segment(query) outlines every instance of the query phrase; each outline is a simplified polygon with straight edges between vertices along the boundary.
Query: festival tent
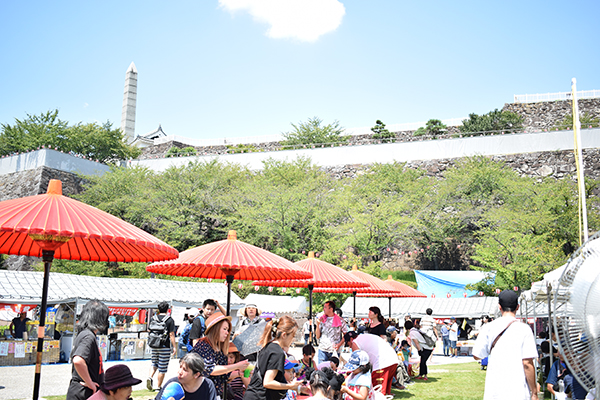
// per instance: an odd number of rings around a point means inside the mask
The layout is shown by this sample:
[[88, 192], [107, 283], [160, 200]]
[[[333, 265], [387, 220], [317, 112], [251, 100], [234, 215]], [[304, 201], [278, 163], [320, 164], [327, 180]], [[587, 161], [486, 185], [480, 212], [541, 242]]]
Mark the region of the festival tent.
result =
[[[159, 302], [166, 301], [177, 307], [192, 307], [201, 308], [205, 299], [215, 299], [224, 305], [227, 299], [227, 286], [223, 283], [187, 282], [162, 279], [135, 279], [82, 276], [70, 274], [52, 273], [49, 278], [50, 282], [48, 293], [48, 304], [69, 303], [76, 303], [79, 310], [88, 300], [95, 299], [102, 301], [110, 307], [145, 308], [155, 308]], [[0, 270], [0, 304], [41, 304], [43, 272], [33, 272]], [[243, 307], [244, 302], [237, 295], [232, 294], [232, 308], [236, 310]]]
[[[560, 279], [568, 263], [556, 269], [544, 274], [542, 281], [533, 282], [530, 289], [522, 293], [520, 297], [521, 302], [521, 315], [528, 317], [549, 317], [549, 310], [548, 299], [552, 304], [554, 301], [554, 296], [557, 292]], [[565, 296], [566, 289], [563, 288], [558, 292], [560, 300]]]
[[445, 298], [450, 297], [452, 298], [461, 297], [466, 293], [467, 297], [473, 296], [478, 293], [473, 290], [466, 290], [465, 287], [468, 284], [473, 284], [481, 281], [487, 279], [493, 282], [495, 279], [495, 273], [484, 272], [480, 271], [430, 271], [414, 270], [418, 286], [417, 290], [431, 298], [432, 296]]
[[307, 314], [308, 304], [306, 298], [303, 296], [299, 296], [293, 297], [285, 295], [266, 295], [251, 293], [244, 300], [246, 304], [254, 304], [263, 312], [272, 312], [278, 314]]
[[[401, 319], [407, 314], [414, 318], [420, 318], [425, 316], [425, 311], [430, 307], [433, 311], [432, 317], [440, 319], [453, 317], [460, 318], [480, 318], [484, 315], [496, 316], [498, 312], [498, 297], [493, 297], [445, 298], [392, 298], [392, 318]], [[388, 298], [383, 298], [364, 297], [356, 299], [356, 314], [357, 318], [366, 318], [370, 307], [376, 306], [382, 309], [388, 308]], [[344, 316], [351, 316], [353, 311], [353, 298], [348, 298], [341, 307]]]

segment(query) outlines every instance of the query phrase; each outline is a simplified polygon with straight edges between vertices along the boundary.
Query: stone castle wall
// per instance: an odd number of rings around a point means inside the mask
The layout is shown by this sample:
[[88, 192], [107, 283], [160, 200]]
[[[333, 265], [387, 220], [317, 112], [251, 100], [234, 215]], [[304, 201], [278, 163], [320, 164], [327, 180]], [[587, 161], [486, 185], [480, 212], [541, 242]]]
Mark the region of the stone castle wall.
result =
[[[62, 181], [62, 186], [63, 194], [67, 196], [82, 193], [85, 182], [83, 178], [75, 174], [46, 167], [37, 167], [39, 168], [2, 175], [2, 179], [0, 179], [0, 201], [10, 200], [12, 199], [31, 196], [46, 193], [50, 179], [58, 179]], [[10, 270], [29, 271], [33, 271], [33, 265], [40, 262], [40, 258], [23, 256], [7, 256], [2, 266]]]
[[[502, 111], [510, 111], [522, 116], [524, 121], [524, 132], [533, 132], [552, 129], [555, 125], [563, 120], [565, 116], [571, 114], [572, 103], [568, 101], [553, 101], [549, 102], [529, 103], [508, 103], [503, 106]], [[141, 159], [163, 157], [171, 147], [185, 148], [190, 145], [174, 141], [144, 148]], [[600, 98], [594, 99], [583, 99], [578, 102], [580, 114], [587, 114], [595, 118], [600, 118]], [[231, 153], [233, 150], [224, 145], [202, 146], [195, 147], [198, 155], [221, 155]], [[245, 146], [255, 151], [267, 152], [282, 150], [284, 146], [279, 142], [266, 142], [262, 143], [250, 143]], [[382, 142], [375, 139], [370, 134], [350, 136], [345, 145], [354, 146]], [[419, 136], [414, 136], [414, 130], [394, 132], [395, 136], [391, 141], [398, 142], [408, 142], [424, 140]], [[450, 138], [460, 133], [458, 127], [449, 127], [445, 134], [436, 136], [437, 139]]]

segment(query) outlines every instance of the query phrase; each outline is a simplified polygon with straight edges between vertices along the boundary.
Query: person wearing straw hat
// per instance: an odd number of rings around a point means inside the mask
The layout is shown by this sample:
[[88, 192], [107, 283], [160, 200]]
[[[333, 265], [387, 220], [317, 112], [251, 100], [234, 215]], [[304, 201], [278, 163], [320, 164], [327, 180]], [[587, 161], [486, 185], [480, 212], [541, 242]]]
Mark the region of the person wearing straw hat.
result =
[[[241, 311], [243, 318], [240, 318], [236, 327], [235, 331], [234, 338], [242, 333], [252, 325], [255, 325], [261, 323], [261, 317], [260, 319], [261, 312], [255, 304], [247, 304]], [[255, 353], [244, 354], [244, 356], [247, 360], [252, 362], [256, 361], [257, 352], [253, 352]]]
[[183, 400], [217, 400], [216, 390], [213, 381], [204, 377], [205, 367], [204, 360], [196, 353], [192, 352], [185, 355], [179, 362], [179, 368], [177, 376], [168, 380], [160, 391], [156, 395], [155, 400]]
[[214, 312], [206, 321], [206, 325], [205, 336], [194, 345], [192, 351], [200, 355], [203, 359], [205, 368], [204, 375], [213, 381], [217, 392], [217, 396], [223, 399], [224, 389], [228, 379], [228, 374], [233, 371], [238, 369], [245, 370], [249, 363], [246, 359], [229, 366], [227, 356], [229, 352], [229, 338], [231, 330], [231, 316], [226, 316], [220, 312]]
[[123, 364], [117, 364], [107, 369], [104, 378], [104, 382], [96, 393], [89, 398], [89, 400], [127, 400], [130, 398], [132, 391], [132, 387], [141, 383], [141, 380], [133, 377], [129, 367]]
[[244, 308], [241, 311], [243, 318], [240, 318], [236, 327], [234, 338], [246, 330], [250, 325], [254, 325], [259, 323], [260, 321], [259, 317], [261, 313], [260, 308], [259, 310], [255, 304], [246, 304]]
[[[246, 389], [250, 382], [249, 374], [246, 378], [244, 370], [238, 369], [231, 372], [228, 379], [229, 389], [230, 389], [234, 400], [242, 400]], [[236, 346], [230, 341], [229, 348], [228, 359], [228, 363], [231, 365], [238, 363], [241, 359], [241, 355]]]

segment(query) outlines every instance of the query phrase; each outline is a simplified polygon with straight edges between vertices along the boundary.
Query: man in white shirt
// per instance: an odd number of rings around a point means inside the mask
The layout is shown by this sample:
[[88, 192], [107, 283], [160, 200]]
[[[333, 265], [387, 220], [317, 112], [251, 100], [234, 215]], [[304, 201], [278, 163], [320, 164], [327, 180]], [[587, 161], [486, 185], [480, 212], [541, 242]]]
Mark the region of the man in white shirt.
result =
[[457, 325], [455, 317], [451, 317], [451, 325], [449, 333], [450, 347], [450, 357], [455, 357], [457, 356], [457, 352], [458, 330], [458, 325]]
[[351, 330], [344, 335], [344, 339], [346, 346], [351, 347], [352, 351], [361, 350], [366, 352], [369, 356], [370, 361], [373, 367], [373, 371], [371, 376], [373, 385], [381, 384], [383, 389], [380, 391], [386, 395], [391, 394], [391, 390], [392, 380], [396, 373], [399, 360], [397, 355], [393, 348], [387, 342], [387, 340], [383, 339], [379, 336], [370, 334], [358, 334]]
[[488, 364], [486, 378], [484, 400], [506, 399], [517, 400], [537, 400], [538, 396], [534, 364], [533, 360], [538, 357], [535, 340], [530, 327], [516, 320], [516, 312], [518, 308], [518, 294], [511, 290], [505, 290], [499, 296], [499, 306], [502, 316], [494, 321], [483, 326], [478, 336], [473, 349], [473, 357], [478, 360], [488, 357]]

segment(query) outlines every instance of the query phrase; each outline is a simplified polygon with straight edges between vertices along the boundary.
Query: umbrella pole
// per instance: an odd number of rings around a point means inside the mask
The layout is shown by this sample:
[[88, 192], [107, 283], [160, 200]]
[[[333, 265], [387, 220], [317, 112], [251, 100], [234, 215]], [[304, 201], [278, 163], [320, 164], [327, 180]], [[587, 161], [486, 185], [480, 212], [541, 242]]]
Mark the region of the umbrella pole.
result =
[[392, 315], [392, 297], [387, 298], [389, 299], [389, 318], [391, 321]]
[[353, 291], [353, 318], [356, 319], [356, 296], [357, 292], [355, 291]]
[[50, 268], [54, 257], [54, 250], [42, 250], [42, 257], [44, 264], [44, 275], [42, 291], [42, 299], [39, 320], [38, 334], [37, 353], [34, 381], [33, 400], [37, 400], [39, 397], [41, 372], [41, 368], [43, 352], [43, 347], [45, 331], [45, 322], [46, 314], [49, 279]]
[[313, 298], [312, 296], [314, 285], [310, 284], [308, 285], [309, 293], [309, 319], [311, 322], [311, 333], [310, 335], [311, 345], [314, 337], [315, 338], [316, 337], [315, 330], [315, 325], [313, 320], [312, 319], [312, 308], [313, 302], [312, 304]]
[[234, 275], [228, 275], [226, 276], [227, 288], [227, 299], [226, 312], [226, 316], [230, 316], [230, 309], [231, 293], [231, 289], [232, 283], [234, 279]]

